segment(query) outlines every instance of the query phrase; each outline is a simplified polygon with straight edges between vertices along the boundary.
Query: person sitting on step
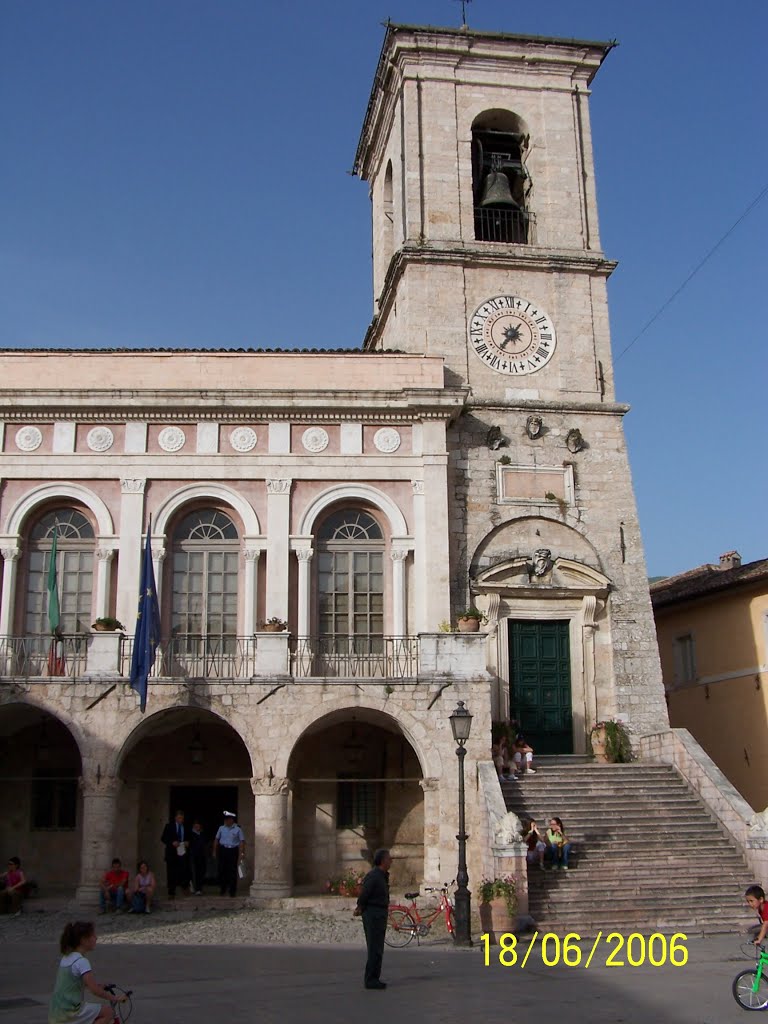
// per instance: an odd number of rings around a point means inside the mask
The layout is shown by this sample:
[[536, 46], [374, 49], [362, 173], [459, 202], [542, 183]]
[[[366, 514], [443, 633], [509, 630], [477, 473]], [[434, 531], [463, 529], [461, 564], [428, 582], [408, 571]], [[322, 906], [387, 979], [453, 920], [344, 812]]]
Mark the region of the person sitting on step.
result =
[[20, 915], [22, 903], [27, 888], [27, 884], [24, 873], [21, 868], [21, 861], [17, 856], [13, 856], [9, 860], [6, 872], [0, 875], [0, 881], [3, 885], [0, 889], [0, 913], [9, 914], [16, 916]]
[[513, 761], [516, 771], [522, 774], [537, 774], [532, 766], [534, 753], [533, 749], [526, 741], [522, 733], [518, 733], [513, 744]]
[[546, 833], [546, 837], [548, 845], [548, 853], [553, 862], [553, 870], [561, 869], [568, 872], [568, 858], [573, 844], [565, 834], [562, 820], [558, 817], [552, 817], [549, 821], [549, 827]]
[[518, 776], [512, 765], [512, 761], [508, 747], [507, 738], [503, 734], [496, 745], [495, 743], [492, 749], [492, 756], [500, 780], [505, 781], [510, 781]]
[[546, 841], [538, 829], [536, 821], [531, 819], [523, 839], [527, 847], [526, 860], [529, 865], [538, 863], [540, 870], [545, 870], [544, 860], [547, 847]]
[[134, 880], [132, 891], [130, 913], [151, 913], [152, 901], [156, 887], [156, 879], [148, 864], [144, 859], [137, 864], [137, 873]]

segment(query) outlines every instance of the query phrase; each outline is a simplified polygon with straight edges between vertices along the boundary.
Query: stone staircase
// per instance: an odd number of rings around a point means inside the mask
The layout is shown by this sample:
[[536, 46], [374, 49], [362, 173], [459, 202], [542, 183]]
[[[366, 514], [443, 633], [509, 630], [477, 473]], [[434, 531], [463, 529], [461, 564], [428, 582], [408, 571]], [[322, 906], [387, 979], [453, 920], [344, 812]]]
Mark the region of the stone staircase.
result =
[[542, 832], [553, 814], [561, 818], [575, 848], [570, 871], [542, 871], [535, 865], [528, 868], [529, 908], [541, 931], [575, 931], [587, 937], [616, 930], [625, 936], [636, 930], [647, 935], [656, 930], [707, 933], [744, 931], [754, 921], [743, 900], [743, 891], [752, 881], [744, 857], [672, 766], [650, 764], [604, 765], [577, 758], [536, 758], [537, 775], [501, 784], [506, 806], [523, 819], [535, 818]]

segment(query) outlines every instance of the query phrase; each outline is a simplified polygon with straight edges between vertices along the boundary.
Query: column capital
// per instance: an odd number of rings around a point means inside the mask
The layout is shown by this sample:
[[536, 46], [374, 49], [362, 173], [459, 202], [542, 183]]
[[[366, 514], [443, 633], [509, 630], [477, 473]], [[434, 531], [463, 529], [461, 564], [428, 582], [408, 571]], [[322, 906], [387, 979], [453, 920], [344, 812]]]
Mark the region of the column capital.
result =
[[314, 551], [310, 546], [305, 548], [297, 548], [295, 551], [296, 557], [299, 562], [309, 562], [313, 557]]
[[98, 560], [108, 563], [112, 561], [116, 552], [114, 548], [97, 548], [96, 555]]
[[21, 552], [19, 546], [15, 547], [5, 547], [0, 550], [4, 561], [9, 562], [13, 562], [19, 559]]
[[126, 478], [121, 480], [121, 492], [124, 494], [145, 494], [146, 478]]
[[412, 482], [413, 494], [423, 496], [425, 492], [425, 486], [423, 480], [413, 480]]
[[435, 777], [427, 777], [418, 781], [420, 786], [424, 792], [430, 792], [439, 790], [440, 779]]
[[291, 789], [291, 783], [289, 779], [284, 777], [270, 776], [251, 778], [251, 784], [252, 790], [255, 796], [280, 796], [289, 793]]
[[393, 562], [403, 562], [407, 559], [409, 552], [407, 549], [399, 548], [393, 548], [390, 553], [390, 556]]
[[152, 551], [153, 560], [161, 564], [164, 560], [166, 558], [167, 552], [166, 548], [163, 546], [153, 547], [153, 553]]
[[259, 559], [262, 549], [259, 547], [248, 547], [244, 549], [243, 555], [245, 562], [253, 562]]
[[289, 494], [292, 483], [292, 479], [286, 478], [271, 478], [266, 480], [267, 491], [269, 495], [284, 494]]

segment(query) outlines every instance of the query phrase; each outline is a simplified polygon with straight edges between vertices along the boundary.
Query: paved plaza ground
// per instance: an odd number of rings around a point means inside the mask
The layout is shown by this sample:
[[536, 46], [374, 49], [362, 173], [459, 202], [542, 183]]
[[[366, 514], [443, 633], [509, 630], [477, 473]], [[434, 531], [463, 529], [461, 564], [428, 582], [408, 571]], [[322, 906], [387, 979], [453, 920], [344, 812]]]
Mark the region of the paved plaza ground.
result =
[[[138, 931], [126, 942], [106, 933], [92, 957], [96, 978], [133, 988], [136, 1000], [131, 1024], [289, 1024], [295, 1020], [312, 1024], [419, 1022], [558, 1020], [570, 1024], [673, 1022], [677, 1024], [725, 1024], [745, 1018], [731, 996], [731, 979], [749, 964], [740, 955], [738, 935], [688, 939], [689, 960], [686, 966], [605, 968], [608, 947], [601, 946], [588, 969], [543, 966], [540, 947], [534, 947], [526, 967], [484, 966], [482, 949], [455, 950], [442, 937], [401, 950], [386, 949], [383, 976], [390, 984], [385, 993], [362, 989], [363, 943], [314, 946], [170, 944], [156, 940], [142, 945]], [[26, 938], [5, 919], [0, 934], [3, 950], [0, 978], [0, 1024], [27, 1024], [47, 1021], [46, 1006], [58, 959], [55, 941]], [[187, 924], [176, 922], [181, 943]]]

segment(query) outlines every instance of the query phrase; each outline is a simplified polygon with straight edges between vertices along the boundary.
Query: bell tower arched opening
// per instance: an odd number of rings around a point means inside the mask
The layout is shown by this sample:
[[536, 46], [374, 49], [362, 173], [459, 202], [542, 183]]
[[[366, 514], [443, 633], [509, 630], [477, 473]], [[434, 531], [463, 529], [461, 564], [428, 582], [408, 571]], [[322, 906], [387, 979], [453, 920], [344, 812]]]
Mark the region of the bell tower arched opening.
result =
[[525, 162], [529, 144], [529, 137], [522, 120], [515, 114], [506, 110], [495, 109], [484, 112], [475, 119], [472, 126], [472, 163], [475, 239], [483, 241], [526, 244], [531, 241], [532, 218], [528, 208], [531, 180]]

